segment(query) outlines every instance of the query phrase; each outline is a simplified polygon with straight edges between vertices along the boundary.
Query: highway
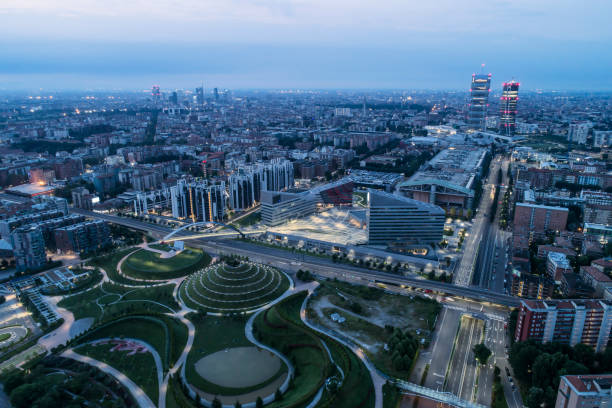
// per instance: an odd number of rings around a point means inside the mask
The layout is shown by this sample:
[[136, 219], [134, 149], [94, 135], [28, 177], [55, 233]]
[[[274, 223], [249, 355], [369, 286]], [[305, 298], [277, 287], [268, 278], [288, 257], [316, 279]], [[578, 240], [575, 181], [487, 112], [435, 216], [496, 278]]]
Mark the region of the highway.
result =
[[497, 172], [500, 167], [500, 157], [496, 157], [491, 161], [491, 165], [488, 178], [489, 182], [483, 185], [482, 197], [476, 215], [474, 216], [472, 228], [465, 240], [463, 244], [464, 250], [463, 255], [455, 273], [454, 280], [454, 284], [462, 286], [470, 286], [472, 282], [476, 261], [478, 255], [481, 242], [486, 233], [487, 228], [489, 224], [489, 213], [494, 194], [494, 184], [497, 180]]
[[[445, 386], [445, 390], [454, 394], [465, 400], [474, 402], [477, 381], [477, 363], [472, 350], [474, 346], [482, 341], [484, 321], [465, 314], [461, 316], [459, 328], [454, 345], [454, 350], [446, 373]], [[490, 404], [490, 398], [488, 404]]]
[[[254, 260], [288, 269], [307, 269], [321, 276], [368, 283], [379, 282], [398, 286], [402, 285], [446, 293], [451, 295], [469, 298], [474, 300], [515, 307], [519, 305], [519, 301], [515, 297], [493, 293], [485, 289], [470, 287], [465, 287], [453, 284], [428, 280], [420, 277], [401, 276], [374, 270], [368, 270], [347, 264], [333, 263], [331, 259], [294, 253], [288, 250], [260, 245], [243, 241], [223, 239], [221, 236], [213, 240], [214, 234], [204, 239], [193, 239], [192, 245], [203, 248], [215, 254], [232, 253], [249, 257]], [[120, 217], [77, 209], [72, 209], [74, 213], [82, 214], [89, 217], [103, 219], [110, 222], [164, 236], [171, 232], [172, 228], [144, 222], [125, 217]], [[180, 233], [188, 235], [193, 233], [186, 231]]]

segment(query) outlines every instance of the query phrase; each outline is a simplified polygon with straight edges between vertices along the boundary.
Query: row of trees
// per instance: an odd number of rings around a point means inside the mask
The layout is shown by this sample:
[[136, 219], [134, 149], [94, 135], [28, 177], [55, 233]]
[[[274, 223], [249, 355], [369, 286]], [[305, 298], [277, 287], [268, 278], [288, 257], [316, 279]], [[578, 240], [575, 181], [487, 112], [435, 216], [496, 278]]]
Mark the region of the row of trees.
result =
[[595, 353], [592, 347], [582, 344], [578, 344], [573, 347], [555, 342], [542, 344], [531, 341], [513, 343], [509, 356], [509, 361], [513, 369], [515, 376], [523, 385], [529, 387], [525, 403], [529, 408], [538, 408], [543, 404], [548, 407], [554, 407], [556, 396], [561, 376], [570, 374], [574, 375], [612, 372], [612, 348], [608, 348], [604, 353]]

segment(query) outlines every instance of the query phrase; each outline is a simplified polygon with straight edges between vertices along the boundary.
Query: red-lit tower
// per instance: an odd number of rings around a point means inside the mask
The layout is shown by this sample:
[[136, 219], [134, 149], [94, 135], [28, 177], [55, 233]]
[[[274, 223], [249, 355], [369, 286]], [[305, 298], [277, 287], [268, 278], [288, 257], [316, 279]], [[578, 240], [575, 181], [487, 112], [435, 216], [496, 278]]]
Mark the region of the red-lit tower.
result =
[[512, 81], [503, 83], [502, 95], [500, 99], [500, 133], [511, 137], [515, 132], [516, 124], [517, 107], [519, 86], [520, 84], [513, 80]]

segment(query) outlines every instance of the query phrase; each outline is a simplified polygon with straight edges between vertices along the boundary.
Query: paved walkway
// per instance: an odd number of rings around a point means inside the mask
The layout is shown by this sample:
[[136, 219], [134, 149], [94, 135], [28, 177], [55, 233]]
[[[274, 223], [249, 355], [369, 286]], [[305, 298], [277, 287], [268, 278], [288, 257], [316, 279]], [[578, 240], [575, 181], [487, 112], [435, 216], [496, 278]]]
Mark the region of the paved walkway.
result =
[[142, 389], [124, 374], [107, 364], [94, 359], [90, 357], [79, 354], [70, 349], [68, 349], [61, 354], [61, 356], [85, 363], [98, 368], [102, 371], [114, 377], [125, 387], [129, 390], [134, 397], [140, 408], [155, 408], [155, 405]]
[[382, 377], [360, 348], [348, 343], [331, 332], [325, 331], [316, 326], [309, 323], [306, 317], [306, 309], [308, 301], [310, 297], [318, 286], [318, 282], [313, 282], [313, 285], [308, 290], [308, 294], [301, 306], [300, 317], [304, 324], [316, 331], [332, 338], [352, 350], [364, 364], [369, 371], [373, 384], [375, 392], [375, 408], [383, 408], [383, 394], [382, 387], [386, 382], [386, 378]]

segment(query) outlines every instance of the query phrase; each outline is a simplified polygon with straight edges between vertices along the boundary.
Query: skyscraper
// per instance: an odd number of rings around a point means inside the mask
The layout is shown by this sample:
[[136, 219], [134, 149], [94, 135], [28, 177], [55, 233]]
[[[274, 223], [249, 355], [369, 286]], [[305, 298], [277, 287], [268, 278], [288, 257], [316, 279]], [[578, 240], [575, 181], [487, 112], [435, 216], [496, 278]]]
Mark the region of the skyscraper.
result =
[[219, 95], [218, 88], [215, 87], [213, 90], [214, 96], [215, 101], [218, 101], [219, 99]]
[[204, 103], [204, 88], [202, 84], [202, 87], [197, 87], [195, 90], [196, 98], [196, 102], [198, 106], [202, 106]]
[[467, 119], [469, 127], [476, 130], [484, 130], [485, 128], [491, 79], [491, 74], [473, 74], [470, 92], [470, 102], [468, 106], [468, 117]]
[[516, 128], [516, 120], [519, 83], [513, 80], [512, 81], [503, 83], [502, 94], [500, 101], [500, 133], [511, 137], [514, 133]]

